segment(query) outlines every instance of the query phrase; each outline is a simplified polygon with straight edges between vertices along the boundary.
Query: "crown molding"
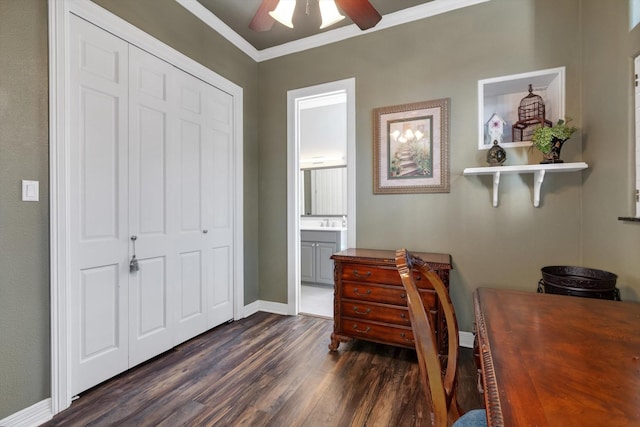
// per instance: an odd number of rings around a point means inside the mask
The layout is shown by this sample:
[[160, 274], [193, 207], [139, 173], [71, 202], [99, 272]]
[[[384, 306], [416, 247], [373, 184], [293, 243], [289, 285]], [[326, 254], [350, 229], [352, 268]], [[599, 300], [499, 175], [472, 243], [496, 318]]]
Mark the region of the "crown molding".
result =
[[491, 1], [489, 0], [437, 0], [389, 14], [383, 16], [381, 21], [373, 28], [363, 31], [353, 24], [287, 43], [258, 51], [249, 43], [213, 14], [196, 0], [174, 0], [197, 17], [257, 62], [265, 61], [279, 57], [355, 37], [414, 21], [470, 6]]

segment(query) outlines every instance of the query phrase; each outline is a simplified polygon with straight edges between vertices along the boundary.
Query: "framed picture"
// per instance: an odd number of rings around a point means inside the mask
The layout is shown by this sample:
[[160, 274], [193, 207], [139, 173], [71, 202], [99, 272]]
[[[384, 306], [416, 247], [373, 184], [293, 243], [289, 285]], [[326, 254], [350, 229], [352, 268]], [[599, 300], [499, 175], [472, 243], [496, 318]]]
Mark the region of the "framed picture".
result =
[[374, 194], [427, 193], [448, 193], [450, 189], [449, 176], [448, 131], [449, 99], [438, 100], [393, 106], [374, 109]]

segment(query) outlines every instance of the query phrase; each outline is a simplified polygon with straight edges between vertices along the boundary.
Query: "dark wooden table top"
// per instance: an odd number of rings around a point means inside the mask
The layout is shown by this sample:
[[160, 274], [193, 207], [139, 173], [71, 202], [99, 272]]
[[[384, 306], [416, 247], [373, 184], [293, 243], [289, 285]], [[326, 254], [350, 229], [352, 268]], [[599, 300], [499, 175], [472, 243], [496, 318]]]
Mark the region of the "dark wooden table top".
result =
[[[369, 260], [376, 263], [385, 263], [395, 267], [395, 250], [364, 249], [362, 248], [350, 248], [333, 254], [332, 258], [335, 260], [348, 261], [353, 258], [358, 258], [360, 262], [365, 262]], [[415, 255], [430, 263], [446, 265], [451, 265], [451, 254], [434, 253], [412, 252]]]
[[485, 386], [485, 398], [490, 426], [640, 426], [640, 304], [529, 292], [481, 288], [474, 293], [474, 305]]

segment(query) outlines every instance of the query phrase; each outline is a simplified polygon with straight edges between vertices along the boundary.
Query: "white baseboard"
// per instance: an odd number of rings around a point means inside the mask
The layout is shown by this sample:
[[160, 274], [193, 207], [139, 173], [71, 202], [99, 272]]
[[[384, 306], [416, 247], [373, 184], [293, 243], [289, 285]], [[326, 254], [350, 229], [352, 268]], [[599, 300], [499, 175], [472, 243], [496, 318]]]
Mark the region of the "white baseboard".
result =
[[258, 312], [259, 310], [259, 301], [255, 301], [251, 303], [244, 306], [244, 309], [242, 314], [242, 318], [245, 318], [250, 316]]
[[268, 301], [258, 300], [254, 302], [244, 306], [244, 317], [247, 317], [260, 311], [276, 314], [284, 315], [288, 315], [288, 305], [283, 303], [277, 303]]
[[33, 427], [38, 426], [48, 421], [53, 417], [52, 406], [52, 402], [50, 398], [48, 398], [22, 410], [7, 417], [1, 420], [0, 421], [0, 426], [5, 427]]

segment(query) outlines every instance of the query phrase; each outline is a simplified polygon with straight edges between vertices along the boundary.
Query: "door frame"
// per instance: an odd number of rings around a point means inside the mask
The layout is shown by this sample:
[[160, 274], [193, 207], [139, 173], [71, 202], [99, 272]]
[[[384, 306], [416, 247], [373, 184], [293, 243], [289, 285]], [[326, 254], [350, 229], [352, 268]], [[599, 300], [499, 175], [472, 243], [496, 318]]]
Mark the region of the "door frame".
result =
[[69, 16], [73, 14], [90, 22], [190, 74], [230, 94], [233, 98], [234, 137], [233, 142], [234, 174], [232, 178], [234, 183], [233, 198], [234, 211], [233, 226], [233, 257], [234, 319], [242, 318], [244, 310], [243, 219], [243, 89], [188, 57], [92, 2], [88, 0], [48, 0], [49, 46], [49, 108], [50, 250], [51, 334], [51, 410], [54, 415], [69, 407], [72, 401], [71, 388], [71, 357], [70, 316], [68, 312], [70, 307], [70, 285], [68, 279], [70, 273], [69, 196], [69, 118], [67, 114], [69, 102], [68, 73], [66, 63], [68, 59], [67, 45], [69, 34]]
[[288, 91], [287, 96], [287, 250], [288, 315], [298, 315], [300, 305], [300, 212], [298, 200], [300, 192], [299, 161], [300, 146], [299, 139], [299, 103], [307, 98], [338, 91], [345, 91], [347, 98], [347, 226], [347, 247], [356, 247], [356, 156], [355, 105], [355, 77], [351, 78]]

